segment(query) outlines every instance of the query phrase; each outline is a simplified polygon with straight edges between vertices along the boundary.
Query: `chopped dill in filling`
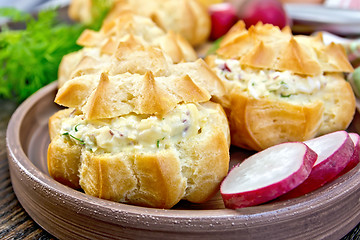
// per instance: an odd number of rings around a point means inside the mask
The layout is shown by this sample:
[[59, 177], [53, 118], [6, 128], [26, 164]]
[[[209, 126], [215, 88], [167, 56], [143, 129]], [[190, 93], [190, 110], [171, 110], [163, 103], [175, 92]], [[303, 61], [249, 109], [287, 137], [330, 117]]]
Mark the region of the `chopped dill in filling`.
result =
[[198, 104], [183, 104], [178, 106], [164, 116], [140, 115], [130, 114], [110, 119], [92, 120], [85, 119], [83, 115], [72, 115], [63, 121], [60, 133], [69, 141], [83, 146], [88, 150], [94, 152], [120, 152], [125, 150], [136, 149], [138, 150], [143, 148], [156, 150], [157, 149], [167, 148], [176, 143], [183, 140], [183, 138], [187, 138], [197, 134], [202, 125], [206, 123], [208, 115], [205, 111], [201, 111], [202, 106]]

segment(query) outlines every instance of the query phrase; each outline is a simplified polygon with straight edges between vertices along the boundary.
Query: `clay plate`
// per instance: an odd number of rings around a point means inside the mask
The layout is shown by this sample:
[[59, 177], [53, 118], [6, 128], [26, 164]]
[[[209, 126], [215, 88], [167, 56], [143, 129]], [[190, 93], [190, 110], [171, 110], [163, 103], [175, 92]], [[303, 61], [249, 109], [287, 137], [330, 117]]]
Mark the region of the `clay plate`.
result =
[[[69, 188], [57, 182], [50, 177], [47, 172], [46, 155], [49, 140], [47, 123], [49, 116], [60, 109], [53, 101], [56, 91], [56, 81], [40, 90], [23, 103], [16, 111], [10, 121], [7, 131], [7, 143], [9, 163], [12, 184], [17, 197], [24, 208], [33, 219], [48, 232], [60, 239], [132, 239], [136, 238], [157, 239], [175, 239], [196, 238], [217, 239], [221, 238], [232, 239], [315, 239], [321, 238], [338, 239], [344, 236], [360, 222], [360, 170], [358, 166], [343, 176], [312, 193], [292, 200], [282, 201], [276, 201], [258, 206], [235, 210], [225, 209], [219, 194], [205, 204], [193, 204], [183, 201], [170, 210], [146, 208], [112, 202], [88, 196], [81, 192]], [[251, 153], [238, 149], [232, 149], [231, 156], [231, 165], [237, 162]], [[353, 123], [354, 131], [360, 126], [358, 113]]]

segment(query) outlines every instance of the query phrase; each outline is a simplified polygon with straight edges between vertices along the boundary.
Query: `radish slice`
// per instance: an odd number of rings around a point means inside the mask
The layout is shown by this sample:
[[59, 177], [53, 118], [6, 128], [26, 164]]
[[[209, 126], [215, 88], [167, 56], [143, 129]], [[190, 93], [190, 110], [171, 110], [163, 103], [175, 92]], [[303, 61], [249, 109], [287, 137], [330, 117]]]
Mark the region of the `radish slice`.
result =
[[246, 159], [241, 163], [232, 168], [232, 169], [222, 183], [220, 189], [223, 200], [226, 207], [235, 209], [260, 204], [271, 200], [291, 190], [303, 182], [309, 175], [312, 167], [317, 158], [317, 154], [303, 143], [299, 142], [290, 142], [276, 145], [255, 154]]
[[354, 144], [354, 151], [352, 156], [351, 157], [349, 162], [344, 169], [339, 175], [340, 176], [348, 172], [356, 166], [360, 161], [360, 136], [356, 133], [349, 133], [349, 135]]
[[312, 149], [318, 154], [318, 158], [314, 165], [310, 174], [308, 178], [300, 185], [296, 188], [285, 195], [280, 198], [282, 199], [287, 199], [297, 197], [303, 195], [319, 188], [328, 182], [334, 179], [346, 166], [350, 160], [353, 154], [354, 150], [354, 145], [349, 135], [346, 131], [339, 131], [331, 133], [303, 142], [307, 145]]

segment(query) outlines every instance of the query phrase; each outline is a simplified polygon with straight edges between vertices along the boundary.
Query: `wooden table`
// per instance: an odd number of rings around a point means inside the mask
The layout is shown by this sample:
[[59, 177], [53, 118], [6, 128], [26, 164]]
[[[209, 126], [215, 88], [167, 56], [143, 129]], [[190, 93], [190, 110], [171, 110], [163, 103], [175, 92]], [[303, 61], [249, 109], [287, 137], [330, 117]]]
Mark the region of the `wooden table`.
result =
[[6, 142], [5, 140], [7, 124], [10, 118], [12, 113], [16, 109], [16, 104], [6, 101], [0, 99], [0, 239], [43, 239], [41, 240], [50, 239], [55, 239], [32, 220], [19, 203], [13, 190], [10, 178], [6, 150]]
[[[16, 104], [0, 99], [0, 210], [0, 239], [39, 239], [43, 240], [52, 239], [57, 239], [44, 230], [32, 220], [22, 207], [18, 201], [12, 187], [8, 168], [8, 164], [6, 152], [6, 143], [5, 138], [7, 125], [12, 113], [16, 109]], [[356, 240], [360, 239], [360, 222], [349, 234], [342, 238], [342, 240]]]

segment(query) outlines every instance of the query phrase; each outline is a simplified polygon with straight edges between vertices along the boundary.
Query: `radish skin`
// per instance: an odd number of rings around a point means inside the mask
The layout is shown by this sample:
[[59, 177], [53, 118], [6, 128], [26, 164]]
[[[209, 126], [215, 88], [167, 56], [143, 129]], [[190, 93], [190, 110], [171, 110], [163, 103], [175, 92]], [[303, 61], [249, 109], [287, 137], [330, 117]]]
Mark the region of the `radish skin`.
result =
[[354, 151], [349, 162], [344, 169], [339, 175], [340, 176], [348, 172], [354, 168], [360, 161], [360, 136], [356, 133], [349, 133], [349, 135], [352, 140], [354, 144]]
[[209, 9], [209, 13], [211, 20], [211, 29], [210, 38], [211, 40], [215, 40], [221, 37], [226, 34], [229, 30], [238, 20], [238, 18], [236, 14], [236, 11], [232, 4], [225, 2], [226, 3], [215, 4], [210, 6]]
[[338, 176], [340, 172], [344, 169], [349, 162], [354, 151], [354, 145], [349, 135], [346, 131], [339, 131], [331, 133], [303, 142], [307, 145], [318, 154], [318, 158], [314, 165], [310, 174], [308, 178], [300, 185], [280, 198], [283, 200], [298, 197], [313, 191], [319, 188], [328, 182], [332, 180]]
[[232, 168], [228, 175], [223, 181], [221, 185], [220, 190], [225, 206], [225, 207], [234, 209], [256, 205], [270, 201], [293, 189], [303, 182], [309, 175], [313, 165], [317, 158], [317, 154], [302, 142], [290, 142], [276, 145], [266, 149], [253, 155], [246, 159], [241, 163]]
[[271, 24], [277, 26], [281, 29], [287, 25], [291, 25], [291, 21], [287, 15], [285, 10], [282, 4], [279, 0], [248, 0], [243, 3], [239, 9], [238, 15], [245, 23], [248, 29], [251, 25], [255, 25], [259, 22]]

